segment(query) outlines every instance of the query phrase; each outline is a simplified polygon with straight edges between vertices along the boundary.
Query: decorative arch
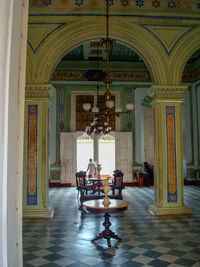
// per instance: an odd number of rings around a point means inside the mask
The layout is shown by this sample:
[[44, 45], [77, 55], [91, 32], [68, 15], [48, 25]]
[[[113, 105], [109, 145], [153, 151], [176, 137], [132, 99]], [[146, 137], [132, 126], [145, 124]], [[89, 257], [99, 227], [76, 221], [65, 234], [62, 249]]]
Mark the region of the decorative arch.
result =
[[[37, 79], [37, 83], [46, 83], [50, 82], [52, 74], [57, 64], [66, 53], [68, 51], [84, 42], [105, 37], [105, 24], [101, 17], [94, 20], [83, 18], [77, 21], [67, 24], [48, 37], [35, 54], [28, 48], [28, 56], [29, 60], [33, 61], [34, 63], [31, 67], [27, 69], [27, 83], [34, 83]], [[134, 25], [130, 22], [126, 21], [121, 22], [112, 17], [112, 23], [110, 26], [110, 37], [128, 46], [138, 53], [142, 57], [150, 72], [152, 80], [155, 84], [167, 84], [167, 63], [168, 59], [163, 50], [163, 48], [157, 40], [147, 31], [139, 25]]]
[[169, 77], [171, 77], [171, 84], [174, 85], [180, 85], [182, 81], [182, 77], [185, 66], [190, 57], [194, 54], [193, 53], [200, 49], [200, 28], [197, 28], [187, 34], [175, 48], [172, 54], [172, 55], [169, 67]]

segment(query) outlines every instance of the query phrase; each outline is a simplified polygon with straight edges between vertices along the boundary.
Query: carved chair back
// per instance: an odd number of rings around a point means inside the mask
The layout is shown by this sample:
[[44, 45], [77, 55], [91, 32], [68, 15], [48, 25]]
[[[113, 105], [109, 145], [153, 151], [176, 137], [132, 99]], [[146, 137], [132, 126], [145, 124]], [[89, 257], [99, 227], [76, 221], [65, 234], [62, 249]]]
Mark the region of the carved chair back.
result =
[[82, 188], [86, 186], [86, 172], [80, 171], [81, 172], [77, 172], [75, 175], [76, 177], [76, 185], [77, 189], [78, 189]]
[[124, 175], [121, 170], [115, 170], [113, 173], [114, 178], [113, 179], [113, 185], [116, 187], [122, 187], [123, 185], [123, 175]]

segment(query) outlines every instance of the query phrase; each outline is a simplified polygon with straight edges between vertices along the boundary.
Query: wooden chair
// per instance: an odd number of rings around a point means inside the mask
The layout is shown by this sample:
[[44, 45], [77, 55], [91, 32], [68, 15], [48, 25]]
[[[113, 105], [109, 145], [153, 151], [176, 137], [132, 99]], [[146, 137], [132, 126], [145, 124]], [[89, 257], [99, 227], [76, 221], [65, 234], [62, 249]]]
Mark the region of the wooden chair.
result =
[[124, 189], [123, 182], [123, 175], [124, 175], [121, 170], [115, 170], [113, 173], [113, 178], [114, 176], [112, 183], [109, 185], [111, 186], [113, 195], [115, 195], [115, 191], [117, 188], [118, 192], [118, 199], [123, 199], [122, 194], [122, 190]]
[[82, 204], [84, 200], [84, 196], [85, 192], [87, 194], [89, 190], [93, 190], [93, 189], [92, 185], [87, 185], [86, 178], [86, 172], [80, 171], [75, 174], [76, 178], [76, 187], [78, 191], [77, 199], [78, 197], [79, 199], [79, 192], [80, 194], [80, 201], [81, 205], [80, 209], [83, 209]]

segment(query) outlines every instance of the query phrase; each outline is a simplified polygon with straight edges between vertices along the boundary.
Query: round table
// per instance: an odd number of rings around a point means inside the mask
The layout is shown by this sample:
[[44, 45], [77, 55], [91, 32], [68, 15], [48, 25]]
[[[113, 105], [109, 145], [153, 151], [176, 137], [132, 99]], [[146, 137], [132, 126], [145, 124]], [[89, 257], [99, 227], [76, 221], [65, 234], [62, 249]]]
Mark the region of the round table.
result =
[[110, 239], [113, 238], [118, 240], [121, 241], [121, 238], [116, 234], [112, 231], [110, 229], [111, 223], [109, 219], [110, 216], [109, 213], [119, 212], [122, 211], [127, 210], [129, 203], [129, 202], [121, 200], [110, 199], [111, 204], [107, 207], [105, 207], [102, 203], [103, 200], [101, 199], [96, 199], [98, 200], [94, 200], [86, 201], [83, 203], [83, 206], [89, 211], [95, 213], [105, 213], [104, 218], [105, 216], [105, 220], [103, 224], [103, 225], [105, 228], [105, 230], [104, 230], [100, 233], [93, 239], [90, 241], [95, 241], [102, 238], [107, 239], [108, 246], [111, 247]]

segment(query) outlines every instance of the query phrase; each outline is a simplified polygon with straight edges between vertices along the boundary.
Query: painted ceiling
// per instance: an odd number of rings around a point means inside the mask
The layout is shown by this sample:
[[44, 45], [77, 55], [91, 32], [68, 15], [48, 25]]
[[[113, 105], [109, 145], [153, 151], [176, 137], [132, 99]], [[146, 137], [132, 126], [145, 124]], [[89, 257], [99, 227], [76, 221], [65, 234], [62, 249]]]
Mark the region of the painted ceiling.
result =
[[[69, 65], [71, 69], [72, 67], [69, 61], [77, 61], [80, 69], [89, 66], [95, 69], [101, 68], [105, 68], [106, 55], [105, 48], [100, 40], [94, 40], [96, 41], [87, 42], [73, 49], [63, 57], [61, 61], [58, 65], [56, 69], [67, 69]], [[127, 63], [126, 67], [131, 69], [132, 67], [138, 70], [140, 67], [143, 71], [147, 71], [146, 65], [140, 56], [134, 51], [130, 48], [124, 45], [114, 41], [112, 47], [110, 51], [110, 60], [111, 68], [116, 68], [113, 62]], [[200, 49], [194, 53], [190, 58], [185, 68], [187, 72], [192, 72], [200, 69]], [[72, 63], [76, 69], [77, 67], [75, 63]]]
[[[106, 59], [105, 45], [99, 40], [94, 40], [96, 41], [87, 42], [75, 48], [68, 53], [63, 57], [63, 60], [87, 60], [94, 61], [101, 60], [105, 61]], [[140, 56], [131, 49], [128, 47], [124, 45], [114, 41], [112, 46], [110, 50], [110, 60], [113, 61], [124, 61], [137, 62], [141, 62], [142, 60]]]

